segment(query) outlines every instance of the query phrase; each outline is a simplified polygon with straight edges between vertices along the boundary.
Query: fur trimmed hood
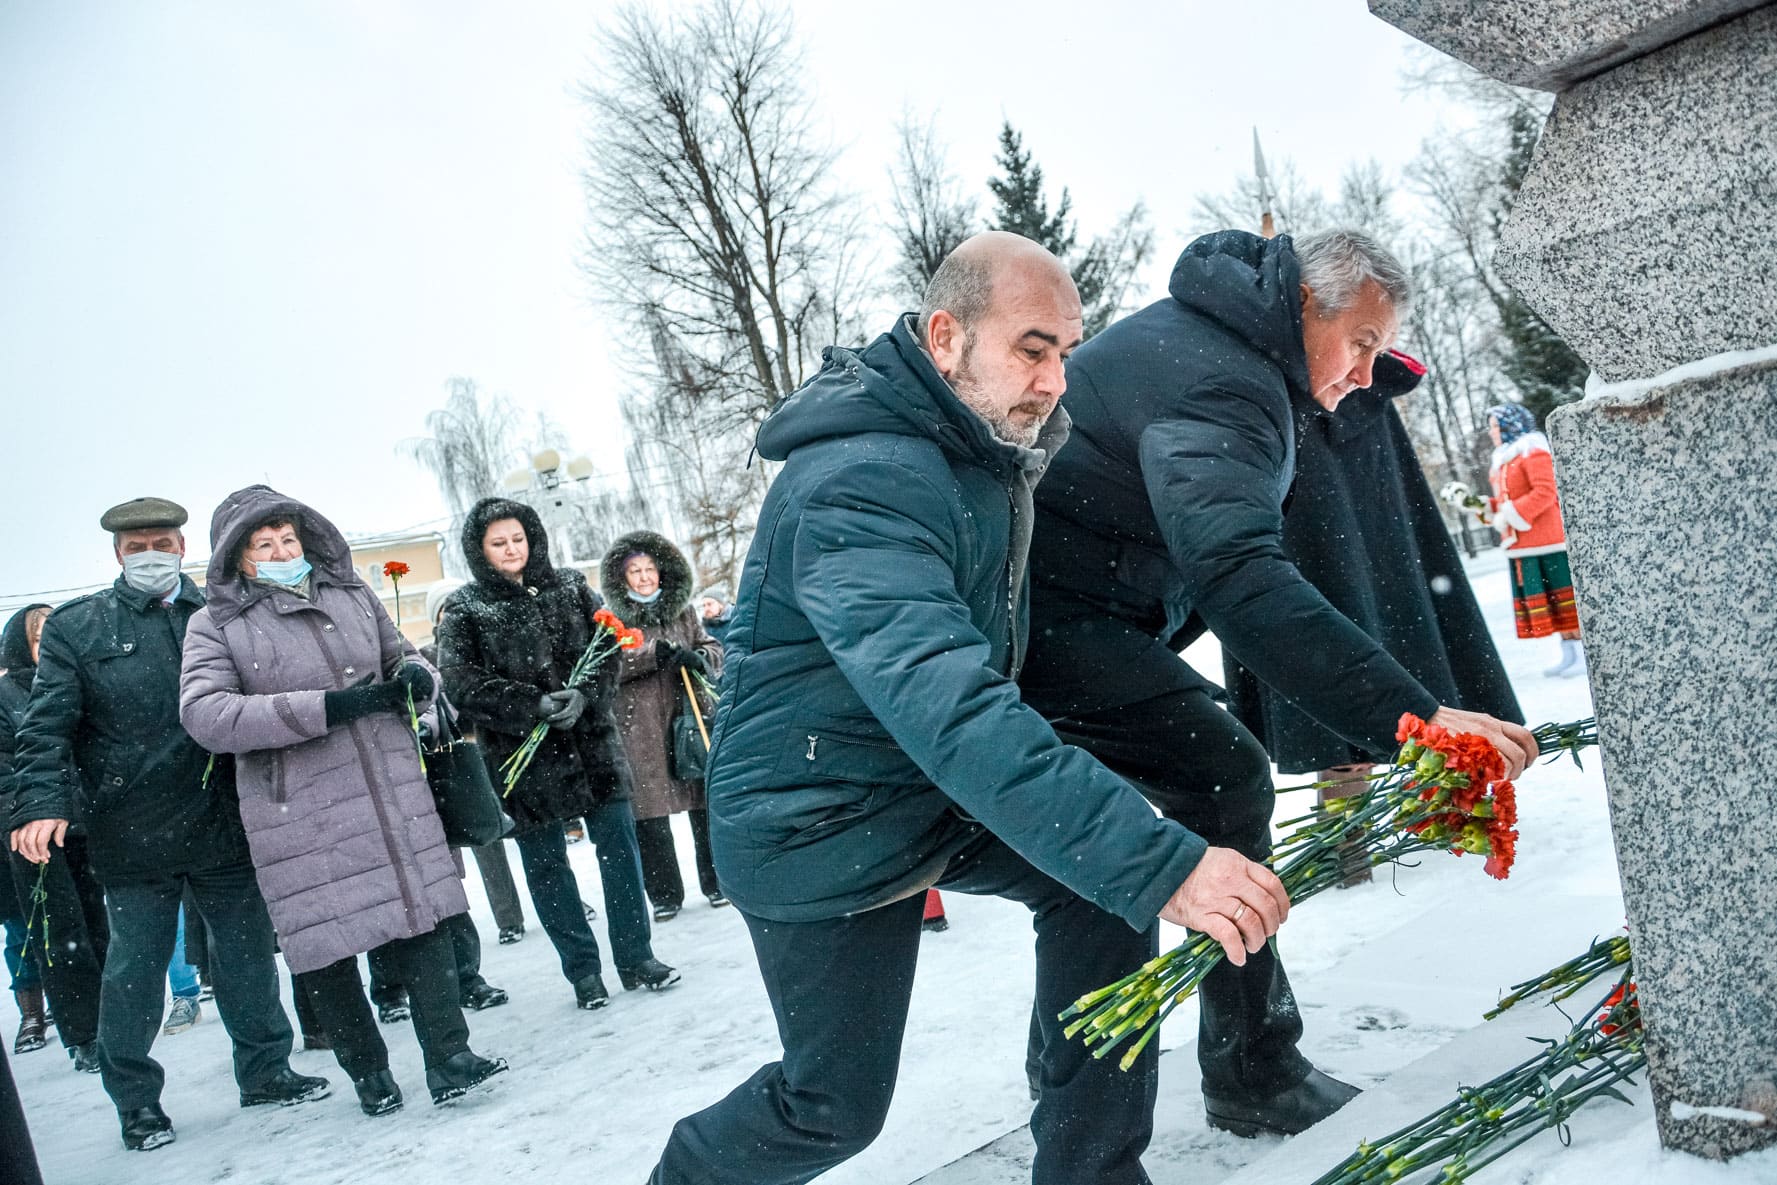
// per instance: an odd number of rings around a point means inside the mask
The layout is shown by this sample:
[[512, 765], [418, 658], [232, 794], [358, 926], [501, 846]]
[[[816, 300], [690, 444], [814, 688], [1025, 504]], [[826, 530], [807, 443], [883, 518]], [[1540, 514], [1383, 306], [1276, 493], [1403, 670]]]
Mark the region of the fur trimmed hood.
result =
[[[695, 588], [693, 573], [684, 553], [664, 536], [650, 531], [636, 531], [625, 534], [612, 544], [600, 566], [601, 589], [607, 605], [626, 625], [660, 627], [677, 619], [690, 604]], [[660, 595], [654, 602], [645, 605], [631, 599], [623, 571], [626, 558], [638, 552], [647, 554], [653, 559], [660, 573]]]
[[[463, 554], [474, 581], [489, 595], [496, 597], [525, 595], [525, 590], [552, 586], [561, 580], [551, 560], [547, 532], [537, 512], [527, 504], [503, 497], [493, 496], [479, 500], [467, 513], [460, 537]], [[482, 545], [488, 526], [494, 522], [507, 518], [516, 519], [523, 527], [529, 547], [529, 553], [521, 584], [513, 582], [493, 568], [484, 555]]]
[[348, 588], [365, 584], [352, 565], [351, 548], [338, 528], [328, 519], [299, 500], [259, 483], [230, 493], [213, 513], [210, 529], [211, 556], [207, 566], [203, 597], [216, 624], [225, 625], [258, 601], [272, 594], [266, 586], [247, 579], [239, 570], [239, 556], [251, 532], [260, 524], [284, 516], [294, 525], [317, 582]]

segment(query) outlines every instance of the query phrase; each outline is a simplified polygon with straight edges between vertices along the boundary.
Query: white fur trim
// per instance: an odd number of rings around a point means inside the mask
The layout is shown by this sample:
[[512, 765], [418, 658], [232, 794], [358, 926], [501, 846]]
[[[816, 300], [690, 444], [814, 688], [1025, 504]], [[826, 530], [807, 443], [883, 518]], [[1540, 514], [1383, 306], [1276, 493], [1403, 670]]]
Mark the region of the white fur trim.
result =
[[1496, 514], [1498, 519], [1503, 521], [1519, 532], [1531, 530], [1531, 524], [1515, 508], [1511, 500], [1507, 498], [1500, 501]]
[[1566, 551], [1568, 545], [1564, 542], [1558, 543], [1524, 547], [1515, 547], [1507, 544], [1505, 548], [1508, 556], [1525, 557], [1547, 555]]
[[1543, 432], [1531, 432], [1509, 443], [1495, 447], [1489, 467], [1495, 472], [1506, 463], [1533, 452], [1552, 452], [1550, 442]]

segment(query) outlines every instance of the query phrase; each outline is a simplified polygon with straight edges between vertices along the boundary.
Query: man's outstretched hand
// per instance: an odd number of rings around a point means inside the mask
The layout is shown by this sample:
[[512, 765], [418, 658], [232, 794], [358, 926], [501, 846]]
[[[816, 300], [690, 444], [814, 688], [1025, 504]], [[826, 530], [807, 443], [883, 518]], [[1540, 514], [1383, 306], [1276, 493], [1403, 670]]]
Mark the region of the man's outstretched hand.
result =
[[1482, 737], [1494, 745], [1506, 763], [1508, 779], [1516, 780], [1538, 755], [1539, 749], [1530, 731], [1522, 726], [1481, 713], [1461, 710], [1449, 707], [1440, 707], [1428, 721], [1455, 733], [1472, 733]]
[[1258, 951], [1289, 915], [1289, 900], [1281, 881], [1265, 865], [1249, 860], [1229, 848], [1211, 847], [1161, 911], [1161, 918], [1207, 935], [1222, 945], [1231, 964], [1243, 967], [1248, 953]]

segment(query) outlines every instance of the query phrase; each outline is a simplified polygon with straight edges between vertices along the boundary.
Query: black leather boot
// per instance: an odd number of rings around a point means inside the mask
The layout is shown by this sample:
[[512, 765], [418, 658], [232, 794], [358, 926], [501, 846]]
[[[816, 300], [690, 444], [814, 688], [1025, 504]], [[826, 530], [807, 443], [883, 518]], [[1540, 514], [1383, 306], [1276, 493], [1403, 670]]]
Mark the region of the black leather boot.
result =
[[374, 1117], [390, 1113], [401, 1108], [404, 1102], [402, 1094], [390, 1070], [383, 1069], [354, 1080], [354, 1087], [362, 1111], [368, 1116]]
[[440, 1065], [427, 1070], [427, 1082], [434, 1105], [440, 1104], [463, 1095], [471, 1088], [508, 1069], [507, 1061], [500, 1058], [484, 1058], [467, 1049], [453, 1055]]
[[21, 1016], [20, 1024], [12, 1049], [14, 1055], [41, 1049], [46, 1045], [48, 1020], [45, 1010], [44, 995], [41, 987], [14, 992]]
[[1285, 1135], [1298, 1134], [1331, 1115], [1360, 1093], [1359, 1089], [1311, 1069], [1307, 1077], [1294, 1087], [1265, 1099], [1239, 1099], [1213, 1095], [1205, 1091], [1205, 1105], [1208, 1125], [1245, 1138], [1253, 1138], [1262, 1133]]
[[154, 1104], [119, 1112], [123, 1142], [127, 1150], [148, 1151], [174, 1142], [175, 1134], [170, 1120], [159, 1105]]
[[272, 1104], [288, 1106], [325, 1098], [330, 1092], [330, 1083], [325, 1078], [300, 1074], [287, 1066], [270, 1079], [251, 1090], [241, 1090], [239, 1104], [243, 1107]]
[[626, 991], [642, 987], [655, 991], [662, 990], [679, 982], [681, 977], [675, 969], [654, 958], [650, 958], [630, 968], [618, 968], [618, 974], [622, 986]]

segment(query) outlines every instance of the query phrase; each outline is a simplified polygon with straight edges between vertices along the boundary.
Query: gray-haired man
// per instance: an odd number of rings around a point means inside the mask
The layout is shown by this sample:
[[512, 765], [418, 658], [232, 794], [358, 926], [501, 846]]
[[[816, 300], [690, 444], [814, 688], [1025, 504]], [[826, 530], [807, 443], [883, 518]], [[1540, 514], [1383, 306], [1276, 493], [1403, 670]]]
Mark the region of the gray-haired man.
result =
[[[1137, 784], [1160, 809], [1207, 841], [1259, 862], [1269, 855], [1273, 795], [1267, 755], [1250, 733], [1214, 703], [1214, 689], [1176, 653], [1206, 626], [1241, 663], [1316, 718], [1366, 751], [1389, 752], [1403, 711], [1489, 737], [1515, 774], [1537, 751], [1524, 728], [1440, 705], [1406, 670], [1306, 582], [1281, 549], [1282, 511], [1293, 481], [1296, 416], [1335, 408], [1348, 392], [1370, 385], [1372, 361], [1391, 344], [1411, 292], [1404, 270], [1386, 250], [1361, 233], [1344, 231], [1270, 240], [1232, 230], [1199, 238], [1180, 255], [1166, 298], [1117, 323], [1082, 346], [1067, 363], [1073, 434], [1036, 492], [1030, 656], [1020, 681], [1027, 701], [1049, 718], [1057, 733]], [[1203, 983], [1199, 1055], [1209, 1122], [1242, 1135], [1298, 1132], [1342, 1106], [1357, 1091], [1314, 1070], [1296, 1049], [1302, 1021], [1273, 946], [1240, 965], [1222, 964]]]

